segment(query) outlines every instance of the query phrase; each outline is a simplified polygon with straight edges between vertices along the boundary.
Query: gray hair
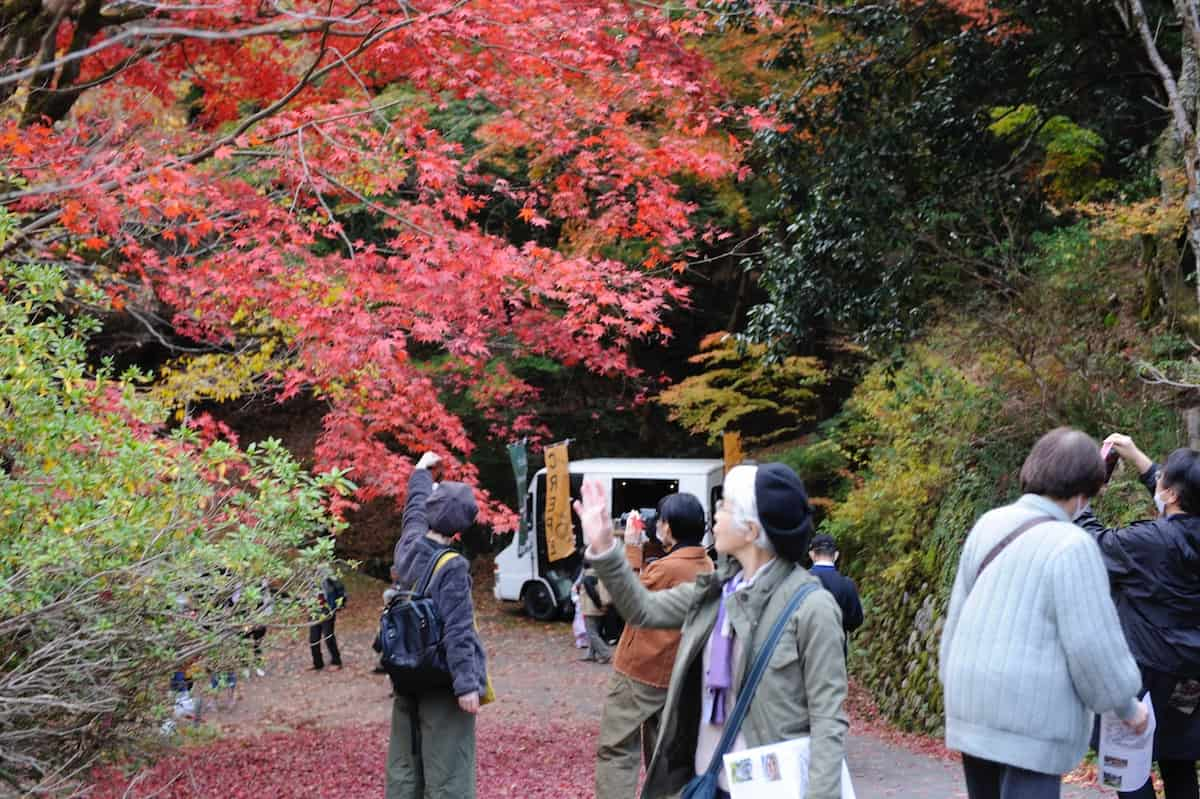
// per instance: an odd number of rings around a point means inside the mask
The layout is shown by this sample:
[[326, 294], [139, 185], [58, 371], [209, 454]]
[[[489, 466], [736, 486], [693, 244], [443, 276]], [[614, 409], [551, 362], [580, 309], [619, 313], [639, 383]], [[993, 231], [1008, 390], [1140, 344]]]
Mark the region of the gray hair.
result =
[[753, 544], [771, 554], [775, 554], [775, 547], [770, 540], [758, 515], [755, 487], [757, 467], [749, 465], [739, 465], [730, 470], [726, 475], [723, 486], [723, 501], [730, 510], [734, 523], [745, 529], [752, 522], [756, 527], [759, 533]]

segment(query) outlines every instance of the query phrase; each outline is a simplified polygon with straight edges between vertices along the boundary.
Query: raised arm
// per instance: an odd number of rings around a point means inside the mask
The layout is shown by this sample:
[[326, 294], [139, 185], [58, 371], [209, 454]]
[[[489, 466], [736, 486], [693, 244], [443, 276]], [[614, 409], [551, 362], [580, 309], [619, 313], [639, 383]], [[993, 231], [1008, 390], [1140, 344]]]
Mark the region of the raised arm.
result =
[[410, 477], [403, 514], [401, 536], [394, 546], [394, 568], [397, 575], [404, 575], [404, 566], [414, 542], [430, 531], [426, 510], [426, 503], [432, 491], [433, 482], [430, 470], [440, 459], [433, 452], [427, 452], [421, 457]]
[[652, 592], [646, 589], [632, 570], [621, 546], [615, 541], [608, 512], [605, 488], [598, 482], [589, 480], [584, 483], [581, 490], [582, 499], [574, 502], [574, 508], [580, 519], [587, 550], [585, 554], [608, 589], [617, 608], [627, 623], [644, 627], [667, 628], [680, 628], [695, 596], [696, 586], [691, 582], [665, 591]]
[[695, 582], [686, 583], [667, 590], [649, 591], [629, 565], [621, 546], [611, 543], [607, 551], [595, 555], [590, 548], [586, 553], [598, 576], [608, 590], [613, 602], [626, 622], [640, 627], [680, 629], [695, 598], [697, 589]]
[[[1149, 521], [1137, 522], [1125, 528], [1108, 528], [1096, 517], [1089, 505], [1074, 519], [1074, 523], [1091, 535], [1099, 546], [1105, 567], [1112, 579], [1118, 583], [1125, 577], [1134, 572], [1134, 555], [1150, 540], [1152, 544], [1158, 537], [1154, 524]], [[1151, 462], [1146, 470], [1140, 474], [1139, 479], [1152, 495], [1156, 489], [1159, 467]]]

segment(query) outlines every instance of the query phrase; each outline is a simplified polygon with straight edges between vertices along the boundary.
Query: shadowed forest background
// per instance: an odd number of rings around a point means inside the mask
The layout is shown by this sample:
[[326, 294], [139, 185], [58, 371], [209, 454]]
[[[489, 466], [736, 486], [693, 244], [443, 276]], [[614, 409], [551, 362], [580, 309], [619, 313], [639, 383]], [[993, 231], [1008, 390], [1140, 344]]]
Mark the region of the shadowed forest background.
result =
[[[935, 650], [960, 544], [979, 513], [1017, 494], [1015, 474], [1034, 439], [1056, 425], [1130, 434], [1152, 458], [1200, 439], [1200, 196], [1197, 192], [1200, 16], [1192, 0], [625, 3], [584, 0], [163, 4], [128, 0], [6, 0], [0, 8], [0, 466], [0, 787], [56, 793], [77, 785], [95, 760], [138, 752], [148, 721], [166, 712], [147, 680], [203, 653], [232, 668], [249, 657], [244, 648], [219, 646], [223, 630], [255, 622], [264, 585], [280, 594], [275, 623], [312, 611], [308, 588], [336, 558], [385, 575], [411, 461], [427, 448], [443, 454], [451, 476], [477, 483], [483, 513], [464, 546], [484, 560], [513, 534], [516, 500], [505, 444], [571, 439], [571, 456], [718, 456], [721, 432], [741, 431], [753, 457], [786, 461], [802, 475], [865, 598], [867, 623], [851, 647], [851, 667], [892, 720], [907, 730], [936, 731], [942, 722]], [[1109, 522], [1149, 514], [1143, 491], [1126, 469], [1096, 504]]]

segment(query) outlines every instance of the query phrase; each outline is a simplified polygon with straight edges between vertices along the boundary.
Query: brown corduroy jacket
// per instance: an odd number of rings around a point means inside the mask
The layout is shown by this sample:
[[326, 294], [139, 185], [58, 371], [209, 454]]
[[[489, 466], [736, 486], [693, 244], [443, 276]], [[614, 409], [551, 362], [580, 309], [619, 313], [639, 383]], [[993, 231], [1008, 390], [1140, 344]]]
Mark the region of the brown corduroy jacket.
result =
[[[668, 685], [681, 635], [680, 629], [655, 629], [626, 625], [618, 644], [613, 660], [614, 670], [640, 682], [665, 689]], [[689, 546], [675, 549], [667, 555], [651, 563], [641, 571], [640, 582], [650, 591], [663, 590], [694, 581], [698, 575], [712, 572], [714, 567], [704, 548], [699, 546]]]

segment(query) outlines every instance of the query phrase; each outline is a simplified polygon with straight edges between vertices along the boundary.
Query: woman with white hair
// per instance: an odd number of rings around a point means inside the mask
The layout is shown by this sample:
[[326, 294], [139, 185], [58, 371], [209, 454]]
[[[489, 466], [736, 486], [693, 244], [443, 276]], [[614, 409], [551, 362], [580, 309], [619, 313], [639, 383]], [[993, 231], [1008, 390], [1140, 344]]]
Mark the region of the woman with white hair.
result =
[[[728, 561], [715, 572], [669, 590], [653, 592], [646, 590], [632, 571], [613, 535], [603, 485], [585, 481], [582, 502], [575, 503], [588, 547], [586, 554], [626, 622], [643, 627], [681, 629], [682, 637], [671, 676], [659, 734], [643, 787], [642, 799], [674, 796], [709, 769], [748, 673], [777, 620], [785, 618], [783, 629], [729, 752], [811, 736], [808, 799], [835, 799], [841, 795], [841, 770], [847, 721], [842, 705], [847, 690], [841, 614], [836, 601], [800, 563], [812, 533], [811, 511], [803, 484], [787, 465], [772, 463], [759, 466], [737, 466], [728, 473], [714, 523], [715, 547]], [[727, 796], [728, 787], [722, 772], [716, 796]], [[794, 596], [806, 594], [785, 617]]]

